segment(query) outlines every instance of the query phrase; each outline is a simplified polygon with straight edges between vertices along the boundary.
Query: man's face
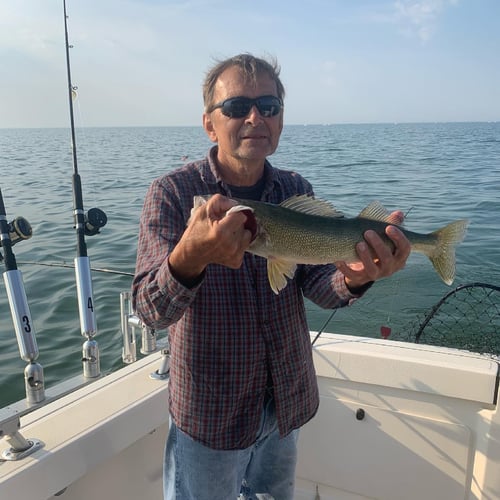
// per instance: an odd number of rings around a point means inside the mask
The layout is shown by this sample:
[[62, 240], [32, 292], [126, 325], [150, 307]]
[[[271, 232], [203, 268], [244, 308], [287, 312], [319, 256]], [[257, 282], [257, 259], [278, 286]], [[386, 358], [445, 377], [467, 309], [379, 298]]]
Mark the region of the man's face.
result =
[[[221, 165], [231, 168], [238, 168], [243, 164], [250, 166], [262, 167], [267, 156], [271, 155], [277, 148], [283, 125], [283, 110], [275, 116], [263, 117], [254, 105], [248, 114], [241, 118], [231, 118], [223, 114], [220, 108], [203, 115], [203, 123], [210, 140], [219, 144], [218, 160]], [[245, 82], [238, 68], [233, 66], [225, 70], [217, 80], [214, 90], [214, 104], [233, 97], [242, 96], [252, 98], [271, 95], [277, 96], [276, 84], [267, 74], [263, 74], [258, 77], [256, 84]]]

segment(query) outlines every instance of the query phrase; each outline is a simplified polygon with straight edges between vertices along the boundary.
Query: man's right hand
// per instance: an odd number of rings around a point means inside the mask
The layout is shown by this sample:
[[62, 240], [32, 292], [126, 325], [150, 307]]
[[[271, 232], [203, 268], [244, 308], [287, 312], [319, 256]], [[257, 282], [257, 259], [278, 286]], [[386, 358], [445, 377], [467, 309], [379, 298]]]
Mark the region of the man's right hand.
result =
[[244, 254], [250, 243], [253, 234], [244, 227], [247, 218], [243, 212], [234, 212], [226, 216], [226, 212], [237, 202], [216, 193], [205, 203], [193, 211], [187, 227], [180, 240], [169, 256], [169, 265], [174, 276], [182, 283], [188, 286], [196, 281], [203, 272], [208, 264], [216, 263], [236, 269], [242, 265]]

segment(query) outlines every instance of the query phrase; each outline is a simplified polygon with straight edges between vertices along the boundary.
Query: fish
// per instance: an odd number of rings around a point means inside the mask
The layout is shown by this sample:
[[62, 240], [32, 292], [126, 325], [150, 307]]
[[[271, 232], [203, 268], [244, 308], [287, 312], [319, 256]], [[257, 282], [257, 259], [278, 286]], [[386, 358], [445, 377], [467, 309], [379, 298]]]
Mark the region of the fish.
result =
[[[326, 264], [341, 261], [351, 262], [360, 261], [355, 248], [357, 243], [364, 240], [363, 234], [368, 230], [374, 230], [392, 251], [395, 245], [385, 233], [387, 225], [393, 225], [399, 228], [410, 242], [412, 251], [419, 252], [427, 256], [444, 283], [451, 286], [455, 277], [455, 247], [464, 239], [469, 222], [465, 219], [452, 222], [437, 230], [424, 234], [407, 230], [394, 215], [389, 212], [379, 201], [373, 201], [355, 217], [347, 218], [329, 202], [307, 194], [293, 196], [278, 204], [249, 200], [233, 199], [238, 203], [227, 211], [226, 215], [235, 212], [244, 212], [247, 217], [246, 227], [252, 231], [252, 240], [247, 251], [253, 254], [267, 259], [267, 270], [270, 287], [276, 295], [287, 286], [288, 279], [293, 279], [298, 264]], [[193, 201], [194, 209], [208, 199], [203, 196], [195, 196]]]

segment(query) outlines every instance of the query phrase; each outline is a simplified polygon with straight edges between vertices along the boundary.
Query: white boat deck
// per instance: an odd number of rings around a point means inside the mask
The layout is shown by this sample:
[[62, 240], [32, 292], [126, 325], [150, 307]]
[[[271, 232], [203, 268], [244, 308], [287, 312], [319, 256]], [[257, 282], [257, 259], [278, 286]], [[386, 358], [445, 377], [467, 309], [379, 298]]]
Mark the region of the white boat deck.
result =
[[455, 350], [355, 337], [327, 336], [317, 343], [315, 358], [321, 397], [320, 413], [301, 431], [299, 463], [297, 471], [299, 491], [304, 485], [303, 498], [315, 498], [307, 494], [316, 484], [321, 498], [348, 500], [374, 498], [387, 500], [416, 499], [487, 499], [500, 498], [500, 483], [498, 474], [500, 433], [496, 404], [498, 388], [498, 363], [492, 359]]
[[[356, 337], [324, 334], [315, 345], [314, 354], [321, 397], [319, 414], [301, 430], [296, 499], [347, 500], [376, 499], [392, 500], [433, 499], [445, 500], [470, 499], [498, 500], [500, 493], [500, 418], [497, 412], [498, 362], [489, 358], [449, 349]], [[148, 377], [159, 367], [160, 354], [153, 354], [39, 409], [21, 418], [23, 437], [42, 440], [44, 447], [25, 459], [16, 462], [0, 461], [0, 499], [103, 499], [146, 500], [161, 499], [161, 476], [163, 449], [168, 426], [167, 382]], [[7, 446], [2, 439], [0, 452]]]

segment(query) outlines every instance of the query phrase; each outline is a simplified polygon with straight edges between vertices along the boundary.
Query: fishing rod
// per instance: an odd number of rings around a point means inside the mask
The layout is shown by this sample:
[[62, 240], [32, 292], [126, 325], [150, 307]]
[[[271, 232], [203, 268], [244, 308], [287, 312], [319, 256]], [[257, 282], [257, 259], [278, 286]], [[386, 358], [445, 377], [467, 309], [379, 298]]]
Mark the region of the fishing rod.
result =
[[103, 227], [107, 222], [106, 214], [98, 208], [90, 209], [86, 215], [83, 206], [83, 199], [81, 178], [78, 172], [75, 126], [74, 121], [73, 100], [77, 88], [72, 85], [69, 49], [73, 47], [69, 43], [67, 19], [66, 1], [63, 0], [65, 43], [66, 60], [69, 106], [73, 170], [72, 181], [73, 192], [74, 222], [77, 239], [77, 256], [74, 260], [78, 299], [81, 333], [86, 339], [82, 347], [83, 373], [86, 378], [94, 378], [100, 376], [100, 361], [98, 345], [94, 337], [97, 332], [95, 313], [95, 304], [93, 299], [90, 260], [88, 256], [85, 236], [91, 236], [99, 233], [99, 229]]
[[[5, 258], [0, 254], [0, 261], [4, 259], [6, 270], [3, 274], [9, 303], [20, 354], [20, 357], [29, 363], [24, 370], [26, 398], [28, 404], [35, 404], [45, 400], [44, 374], [42, 366], [36, 362], [39, 355], [35, 331], [27, 299], [21, 272], [18, 268], [15, 256], [12, 248], [17, 242], [28, 239], [32, 236], [32, 227], [26, 219], [19, 217], [8, 223], [2, 193], [0, 188], [0, 246], [3, 250]], [[26, 447], [26, 443], [21, 443], [21, 448]]]
[[331, 313], [323, 325], [317, 333], [315, 337], [312, 342], [313, 347], [314, 345], [325, 329], [333, 317], [336, 313], [338, 309], [333, 309]]

